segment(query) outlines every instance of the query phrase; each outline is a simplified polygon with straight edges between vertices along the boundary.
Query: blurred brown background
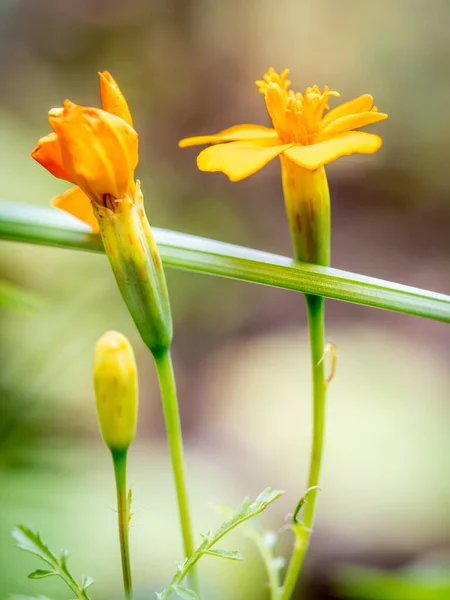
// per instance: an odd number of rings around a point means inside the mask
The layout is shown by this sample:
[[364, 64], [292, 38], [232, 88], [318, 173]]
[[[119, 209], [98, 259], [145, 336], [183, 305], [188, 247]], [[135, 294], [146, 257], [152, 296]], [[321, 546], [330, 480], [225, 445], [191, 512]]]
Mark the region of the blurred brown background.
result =
[[[177, 149], [180, 137], [214, 132], [237, 123], [269, 123], [254, 81], [270, 67], [290, 69], [294, 89], [326, 84], [340, 92], [343, 101], [368, 92], [390, 118], [373, 129], [384, 137], [383, 149], [375, 155], [343, 158], [328, 167], [332, 198], [333, 266], [450, 294], [450, 36], [449, 1], [251, 0], [126, 0], [0, 0], [0, 180], [4, 199], [43, 205], [66, 188], [28, 157], [37, 139], [49, 131], [45, 113], [67, 97], [80, 104], [99, 105], [97, 70], [111, 70], [127, 97], [140, 138], [139, 172], [151, 224], [288, 255], [290, 246], [281, 193], [279, 164], [275, 162], [247, 180], [232, 185], [223, 175], [198, 173], [195, 165], [196, 149]], [[9, 533], [15, 522], [33, 523], [56, 549], [64, 545], [73, 551], [73, 571], [87, 573], [98, 580], [91, 591], [96, 599], [122, 597], [110, 459], [98, 436], [91, 381], [93, 343], [107, 329], [119, 329], [132, 339], [139, 360], [141, 392], [140, 434], [129, 460], [136, 512], [131, 536], [136, 590], [143, 599], [164, 588], [182, 554], [154, 368], [120, 299], [105, 257], [55, 249], [1, 243], [3, 288], [1, 320], [0, 489], [0, 596], [49, 594], [54, 600], [68, 597], [61, 583], [27, 581], [26, 574], [40, 565], [14, 548]], [[337, 374], [329, 393], [328, 430], [319, 516], [306, 572], [306, 598], [401, 598], [388, 590], [385, 595], [356, 595], [340, 568], [348, 562], [388, 568], [443, 564], [448, 570], [450, 545], [449, 326], [330, 300], [326, 336], [339, 347]], [[174, 350], [190, 481], [197, 531], [206, 531], [219, 521], [210, 504], [233, 504], [269, 485], [287, 490], [286, 496], [261, 518], [265, 527], [278, 530], [304, 490], [310, 442], [309, 369], [303, 300], [299, 294], [172, 270], [168, 274], [175, 324]], [[243, 549], [247, 561], [238, 564], [205, 559], [202, 569], [208, 599], [268, 599], [263, 568], [251, 544], [238, 534], [227, 544]], [[280, 554], [289, 549], [289, 533], [280, 533]], [[10, 286], [14, 286], [14, 302], [8, 301]], [[432, 582], [428, 570], [420, 582]]]

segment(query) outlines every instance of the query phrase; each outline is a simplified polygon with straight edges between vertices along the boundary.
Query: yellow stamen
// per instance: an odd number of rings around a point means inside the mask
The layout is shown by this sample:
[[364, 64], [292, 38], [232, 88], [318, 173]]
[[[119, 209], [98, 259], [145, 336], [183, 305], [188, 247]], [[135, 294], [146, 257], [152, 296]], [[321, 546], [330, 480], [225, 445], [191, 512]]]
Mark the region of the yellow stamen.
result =
[[267, 108], [274, 127], [283, 143], [299, 143], [304, 146], [310, 144], [320, 132], [320, 127], [325, 111], [329, 110], [328, 101], [329, 97], [339, 97], [339, 93], [329, 89], [326, 85], [321, 92], [317, 85], [307, 88], [303, 95], [290, 89], [290, 82], [287, 78], [288, 70], [284, 70], [281, 74], [277, 74], [273, 69], [269, 69], [262, 79], [256, 82], [260, 92], [264, 95]]

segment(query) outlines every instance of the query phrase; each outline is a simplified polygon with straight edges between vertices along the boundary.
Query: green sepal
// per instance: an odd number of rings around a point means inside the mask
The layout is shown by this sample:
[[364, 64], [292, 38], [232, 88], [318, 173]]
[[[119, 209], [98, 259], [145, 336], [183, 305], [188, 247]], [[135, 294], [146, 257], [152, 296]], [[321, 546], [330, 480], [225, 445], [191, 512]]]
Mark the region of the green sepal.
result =
[[170, 305], [166, 281], [160, 256], [143, 207], [139, 204], [134, 203], [129, 199], [123, 199], [114, 212], [105, 207], [94, 205], [95, 214], [99, 223], [100, 231], [104, 246], [121, 294], [145, 344], [155, 354], [159, 354], [170, 347], [173, 331]]
[[43, 579], [52, 576], [59, 576], [59, 573], [55, 571], [46, 570], [42, 569], [37, 569], [28, 575], [28, 579]]

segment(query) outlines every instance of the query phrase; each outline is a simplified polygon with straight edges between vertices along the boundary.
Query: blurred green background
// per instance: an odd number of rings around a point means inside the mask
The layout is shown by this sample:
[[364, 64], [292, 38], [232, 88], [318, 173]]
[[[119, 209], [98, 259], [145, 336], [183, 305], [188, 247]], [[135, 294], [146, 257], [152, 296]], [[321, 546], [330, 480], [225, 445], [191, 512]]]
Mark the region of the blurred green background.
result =
[[[151, 224], [284, 254], [291, 254], [277, 162], [242, 183], [232, 184], [222, 175], [196, 172], [196, 149], [178, 150], [177, 140], [247, 122], [268, 124], [263, 102], [253, 82], [270, 67], [290, 69], [294, 90], [316, 83], [339, 90], [343, 101], [370, 92], [389, 119], [373, 129], [383, 136], [385, 146], [374, 156], [342, 158], [328, 168], [332, 200], [334, 266], [450, 294], [450, 48], [448, 0], [381, 0], [374, 2], [351, 0], [126, 0], [0, 0], [0, 174], [2, 198], [41, 205], [66, 188], [28, 157], [37, 139], [49, 131], [45, 113], [68, 97], [77, 103], [99, 105], [97, 70], [110, 70], [127, 96], [140, 138], [139, 173]], [[135, 512], [130, 542], [138, 597], [147, 598], [165, 586], [182, 555], [173, 490], [154, 369], [120, 298], [104, 256], [1, 242], [0, 519], [0, 599], [15, 594], [70, 598], [59, 581], [31, 582], [25, 576], [40, 564], [13, 547], [10, 532], [16, 522], [32, 523], [55, 549], [64, 546], [73, 551], [72, 570], [96, 578], [92, 593], [97, 600], [122, 597], [111, 460], [98, 437], [92, 388], [92, 354], [95, 341], [106, 329], [118, 329], [131, 338], [139, 360], [141, 395], [139, 435], [129, 460]], [[450, 422], [449, 327], [442, 324], [329, 301], [327, 338], [338, 346], [337, 375], [329, 390], [328, 431], [318, 520], [307, 564], [304, 599], [323, 600], [337, 597], [382, 600], [443, 600], [450, 597]], [[175, 325], [174, 349], [191, 491], [198, 533], [219, 523], [211, 504], [234, 504], [270, 485], [288, 493], [261, 518], [265, 527], [278, 530], [304, 490], [310, 441], [309, 368], [304, 303], [299, 294], [171, 270], [168, 275]], [[267, 600], [263, 567], [251, 544], [238, 534], [227, 543], [244, 551], [247, 561], [237, 564], [210, 558], [201, 567], [208, 600]], [[280, 552], [288, 552], [289, 532], [280, 534]]]

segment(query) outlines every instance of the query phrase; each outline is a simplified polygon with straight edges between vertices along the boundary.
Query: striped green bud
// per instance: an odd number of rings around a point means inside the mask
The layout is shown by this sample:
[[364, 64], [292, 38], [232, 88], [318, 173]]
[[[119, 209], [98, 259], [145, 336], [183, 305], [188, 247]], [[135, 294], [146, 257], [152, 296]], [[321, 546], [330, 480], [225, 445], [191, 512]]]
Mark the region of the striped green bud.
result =
[[93, 205], [105, 249], [122, 296], [145, 344], [155, 356], [165, 352], [170, 346], [172, 339], [172, 319], [166, 282], [162, 264], [154, 238], [144, 210], [142, 195], [138, 181], [134, 201], [127, 197], [119, 201], [113, 201], [113, 207]]
[[131, 346], [126, 337], [116, 331], [108, 331], [97, 342], [94, 354], [94, 385], [98, 418], [101, 433], [105, 443], [113, 453], [126, 451], [134, 439], [136, 430], [138, 405], [137, 369], [134, 354]]

